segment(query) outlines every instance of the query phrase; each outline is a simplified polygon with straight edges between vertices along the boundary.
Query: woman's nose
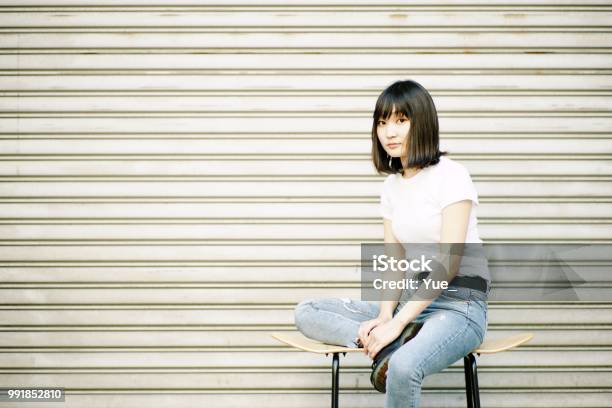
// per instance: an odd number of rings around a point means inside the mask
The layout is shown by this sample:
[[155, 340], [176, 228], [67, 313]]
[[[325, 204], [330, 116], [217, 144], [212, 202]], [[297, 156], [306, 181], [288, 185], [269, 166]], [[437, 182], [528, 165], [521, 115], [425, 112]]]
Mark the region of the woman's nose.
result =
[[389, 138], [397, 136], [397, 129], [392, 125], [388, 125], [386, 131], [387, 129], [387, 137]]

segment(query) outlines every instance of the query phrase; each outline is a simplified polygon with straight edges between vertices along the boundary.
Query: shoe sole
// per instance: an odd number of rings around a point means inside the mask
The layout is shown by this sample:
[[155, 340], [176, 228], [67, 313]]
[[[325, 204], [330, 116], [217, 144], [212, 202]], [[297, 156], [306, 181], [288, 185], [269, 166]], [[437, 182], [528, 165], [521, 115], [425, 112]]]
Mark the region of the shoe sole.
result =
[[372, 384], [376, 390], [382, 393], [386, 393], [386, 375], [390, 359], [393, 353], [399, 348], [416, 336], [420, 330], [423, 324], [411, 322], [406, 327], [398, 338], [388, 345], [381, 349], [375, 358], [372, 365], [372, 372], [370, 378]]

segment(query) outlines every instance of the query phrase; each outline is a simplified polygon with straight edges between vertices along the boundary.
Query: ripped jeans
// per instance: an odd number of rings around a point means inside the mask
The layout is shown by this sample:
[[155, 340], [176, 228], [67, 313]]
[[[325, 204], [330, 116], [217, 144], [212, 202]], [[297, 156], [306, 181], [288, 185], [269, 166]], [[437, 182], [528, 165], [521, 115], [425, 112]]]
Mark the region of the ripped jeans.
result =
[[[445, 290], [425, 309], [418, 315], [415, 321], [424, 323], [417, 336], [394, 352], [390, 360], [387, 375], [385, 402], [385, 408], [408, 407], [419, 407], [421, 386], [425, 376], [439, 372], [461, 359], [480, 345], [484, 338], [488, 323], [487, 310], [487, 294], [473, 289], [462, 287], [453, 287], [456, 291]], [[326, 343], [353, 347], [357, 347], [355, 342], [361, 322], [376, 318], [379, 313], [379, 306], [373, 303], [345, 298], [323, 298], [302, 301], [295, 307], [295, 323], [299, 331], [308, 337]], [[394, 311], [394, 315], [404, 306], [401, 302]]]

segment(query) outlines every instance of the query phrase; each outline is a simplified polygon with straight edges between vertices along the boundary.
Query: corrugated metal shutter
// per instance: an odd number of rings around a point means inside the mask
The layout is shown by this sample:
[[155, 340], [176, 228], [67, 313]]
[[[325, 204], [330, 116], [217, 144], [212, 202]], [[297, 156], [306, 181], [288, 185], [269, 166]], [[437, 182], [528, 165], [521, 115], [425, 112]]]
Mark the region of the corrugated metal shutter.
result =
[[[443, 147], [470, 170], [481, 196], [480, 231], [485, 242], [611, 242], [612, 203], [611, 116], [612, 68], [609, 1], [570, 2], [562, 1], [417, 2], [333, 1], [306, 3], [216, 1], [213, 5], [183, 1], [54, 1], [0, 1], [0, 111], [0, 303], [0, 386], [64, 386], [69, 394], [65, 406], [177, 407], [202, 406], [312, 407], [329, 405], [329, 359], [283, 348], [266, 334], [272, 330], [293, 330], [293, 306], [302, 299], [318, 296], [359, 296], [356, 257], [361, 242], [379, 242], [383, 235], [377, 208], [381, 177], [374, 174], [368, 157], [370, 117], [377, 93], [397, 78], [414, 78], [432, 92], [440, 113]], [[483, 406], [552, 407], [609, 406], [612, 399], [612, 302], [543, 304], [491, 303], [490, 335], [532, 330], [538, 337], [525, 348], [481, 359], [480, 380]], [[382, 396], [371, 389], [365, 355], [343, 359], [341, 404], [346, 407], [382, 406]], [[463, 406], [464, 398], [462, 368], [457, 365], [425, 380], [424, 406]]]

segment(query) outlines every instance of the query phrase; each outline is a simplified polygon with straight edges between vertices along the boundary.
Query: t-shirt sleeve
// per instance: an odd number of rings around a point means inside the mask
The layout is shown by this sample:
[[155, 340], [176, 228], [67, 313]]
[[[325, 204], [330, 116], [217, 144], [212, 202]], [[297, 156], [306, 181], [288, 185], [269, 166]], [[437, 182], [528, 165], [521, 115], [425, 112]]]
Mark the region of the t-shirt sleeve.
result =
[[388, 190], [389, 184], [389, 179], [387, 178], [382, 186], [380, 197], [380, 213], [382, 217], [391, 220], [392, 218], [392, 208]]
[[444, 208], [453, 203], [465, 200], [471, 200], [475, 205], [479, 204], [477, 191], [473, 183], [470, 175], [467, 169], [462, 165], [456, 162], [454, 166], [449, 166], [447, 171], [443, 175], [443, 179], [440, 185], [441, 189], [439, 193], [440, 201], [440, 208]]

